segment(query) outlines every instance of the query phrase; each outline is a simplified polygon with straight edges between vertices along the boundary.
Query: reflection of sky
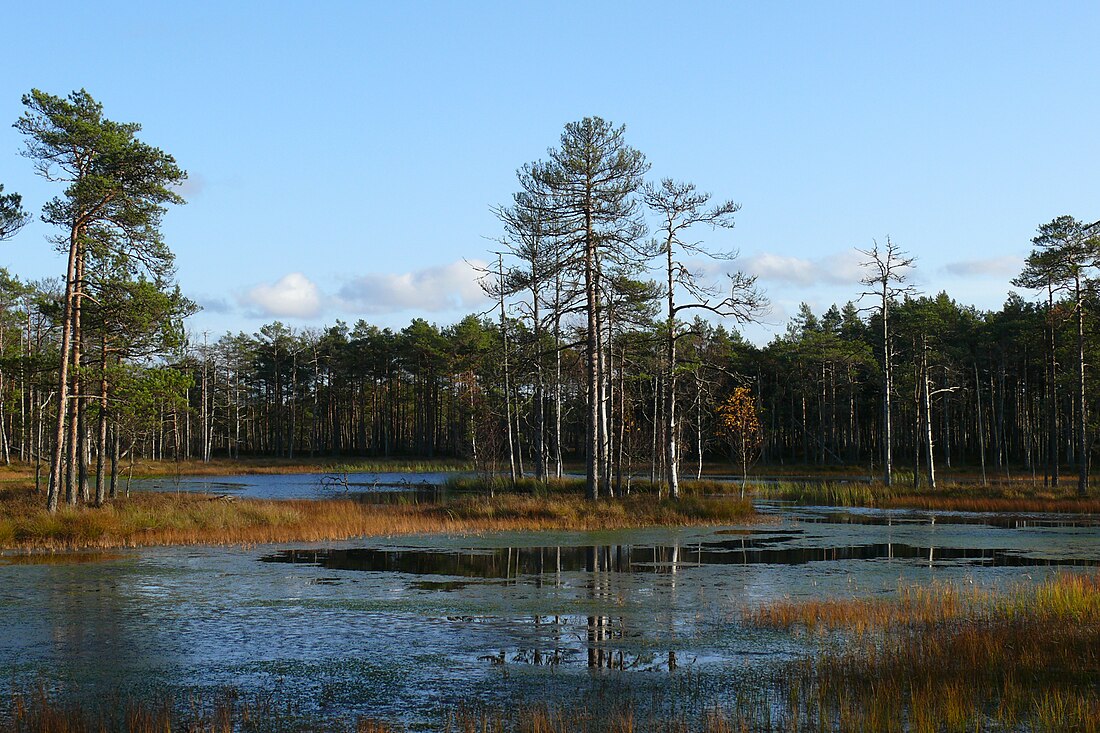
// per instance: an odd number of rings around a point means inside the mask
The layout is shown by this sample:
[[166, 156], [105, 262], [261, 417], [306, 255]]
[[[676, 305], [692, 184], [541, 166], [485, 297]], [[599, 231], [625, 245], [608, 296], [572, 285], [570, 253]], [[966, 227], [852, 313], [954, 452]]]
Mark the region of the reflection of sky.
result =
[[[325, 547], [454, 553], [464, 549], [485, 554], [497, 548], [610, 546], [645, 555], [648, 547], [675, 548], [678, 562], [623, 572], [547, 568], [541, 577], [526, 571], [485, 578], [330, 568], [313, 563], [259, 562], [285, 548], [167, 548], [127, 552], [120, 559], [67, 565], [0, 564], [0, 666], [27, 680], [40, 676], [80, 682], [87, 690], [140, 689], [148, 685], [209, 688], [225, 685], [281, 690], [309, 707], [387, 717], [420, 716], [438, 701], [473, 696], [501, 700], [521, 685], [562, 699], [599, 681], [584, 670], [591, 637], [633, 672], [603, 672], [624, 685], [667, 675], [667, 652], [676, 651], [679, 666], [718, 679], [790, 657], [805, 648], [786, 635], [745, 629], [738, 623], [743, 608], [772, 600], [893, 593], [900, 584], [948, 581], [994, 585], [1043, 579], [1057, 567], [984, 567], [969, 560], [892, 559], [696, 565], [700, 548], [727, 546], [741, 536], [709, 528], [584, 532], [521, 533], [336, 543]], [[784, 521], [752, 529], [751, 539], [774, 537], [795, 554], [873, 545], [995, 550], [1035, 560], [1100, 560], [1100, 527], [997, 528], [977, 525], [910, 524], [836, 524]]]

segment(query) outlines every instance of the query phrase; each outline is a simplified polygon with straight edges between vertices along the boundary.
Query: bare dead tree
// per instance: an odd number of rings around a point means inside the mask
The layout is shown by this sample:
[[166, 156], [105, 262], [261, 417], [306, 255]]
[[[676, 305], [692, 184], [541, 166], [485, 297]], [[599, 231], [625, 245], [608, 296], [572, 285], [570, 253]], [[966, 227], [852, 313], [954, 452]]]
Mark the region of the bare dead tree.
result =
[[915, 258], [904, 251], [887, 236], [885, 247], [881, 247], [875, 239], [870, 250], [855, 250], [869, 258], [860, 264], [869, 272], [859, 283], [874, 289], [862, 292], [861, 298], [873, 296], [879, 299], [878, 307], [882, 325], [883, 353], [883, 423], [882, 428], [884, 484], [891, 485], [893, 464], [892, 453], [891, 395], [892, 391], [892, 366], [890, 321], [889, 312], [891, 302], [904, 295], [914, 293], [915, 289], [908, 281], [908, 272], [913, 266]]
[[[701, 224], [716, 228], [733, 228], [733, 216], [741, 207], [730, 200], [710, 205], [711, 195], [696, 189], [695, 184], [665, 178], [657, 185], [647, 183], [643, 190], [645, 204], [661, 219], [659, 229], [663, 241], [659, 242], [660, 253], [665, 259], [666, 316], [665, 353], [665, 450], [667, 467], [666, 480], [670, 498], [677, 499], [680, 494], [678, 470], [679, 461], [676, 398], [677, 361], [676, 346], [679, 336], [676, 323], [679, 314], [689, 310], [706, 311], [718, 316], [732, 318], [740, 323], [756, 320], [767, 308], [767, 300], [756, 285], [756, 278], [739, 271], [729, 275], [729, 285], [726, 291], [704, 284], [700, 275], [689, 268], [686, 259], [701, 256], [717, 260], [731, 261], [737, 257], [736, 251], [711, 250], [698, 241], [686, 241], [683, 237], [690, 228]], [[687, 302], [677, 302], [678, 293], [687, 296]]]

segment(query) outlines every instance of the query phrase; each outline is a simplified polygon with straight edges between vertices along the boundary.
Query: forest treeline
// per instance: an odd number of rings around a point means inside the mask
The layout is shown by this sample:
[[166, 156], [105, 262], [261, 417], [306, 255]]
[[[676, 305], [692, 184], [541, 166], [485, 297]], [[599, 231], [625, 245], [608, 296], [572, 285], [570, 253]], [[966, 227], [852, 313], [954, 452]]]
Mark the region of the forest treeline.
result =
[[[702, 238], [715, 228], [730, 227], [739, 207], [674, 180], [646, 181], [646, 157], [625, 143], [625, 129], [593, 117], [568, 125], [547, 158], [520, 167], [513, 200], [494, 209], [501, 223], [499, 247], [482, 280], [496, 307], [443, 328], [418, 318], [400, 331], [359, 323], [296, 329], [276, 321], [251, 334], [195, 335], [183, 325], [196, 308], [175, 285], [172, 253], [161, 238], [160, 221], [186, 175], [169, 155], [138, 140], [139, 125], [111, 122], [86, 91], [58, 98], [36, 90], [23, 98], [27, 112], [15, 124], [28, 140], [24, 154], [60, 191], [41, 212], [68, 264], [62, 279], [25, 283], [5, 272], [0, 280], [0, 451], [4, 460], [32, 461], [50, 503], [102, 503], [116, 493], [120, 464], [138, 457], [176, 460], [221, 457], [459, 457], [489, 472], [559, 476], [567, 462], [584, 462], [589, 497], [621, 493], [634, 476], [661, 482], [677, 497], [679, 472], [700, 475], [704, 462], [735, 457], [740, 464], [839, 466], [891, 480], [899, 470], [935, 483], [935, 466], [970, 466], [986, 475], [1027, 474], [1051, 483], [1072, 469], [1083, 492], [1096, 433], [1091, 420], [1100, 390], [1087, 366], [1100, 348], [1096, 310], [1097, 227], [1064, 216], [1040, 228], [1018, 285], [1036, 292], [1034, 301], [1011, 295], [999, 311], [978, 311], [943, 294], [919, 295], [906, 280], [916, 262], [889, 239], [865, 251], [867, 278], [853, 284], [853, 301], [817, 314], [805, 304], [780, 335], [762, 347], [743, 340], [736, 326], [761, 317], [768, 305], [753, 276], [724, 265], [725, 278], [712, 283], [700, 275], [699, 260], [732, 261], [734, 254], [708, 248]], [[0, 238], [13, 238], [29, 217], [18, 196], [0, 191]]]
[[[179, 339], [155, 359], [112, 359], [109, 369], [111, 448], [122, 453], [156, 459], [256, 456], [307, 457], [458, 456], [507, 471], [504, 341], [499, 323], [474, 315], [444, 329], [420, 319], [398, 331], [362, 323], [296, 330], [276, 321], [251, 334], [226, 335], [208, 343]], [[1071, 366], [1058, 373], [1056, 452], [1052, 461], [1046, 443], [1049, 393], [1048, 307], [1011, 296], [999, 312], [982, 312], [941, 295], [900, 300], [893, 309], [895, 356], [894, 446], [897, 465], [912, 472], [924, 447], [920, 421], [922, 369], [929, 375], [935, 458], [944, 466], [980, 466], [983, 454], [991, 474], [1021, 471], [1042, 477], [1077, 465], [1075, 373]], [[881, 367], [878, 316], [866, 317], [851, 303], [816, 314], [805, 304], [783, 334], [761, 348], [702, 318], [686, 325], [679, 351], [682, 465], [694, 474], [703, 460], [724, 460], [730, 453], [718, 430], [716, 410], [736, 387], [748, 386], [755, 399], [762, 428], [762, 464], [856, 465], [877, 471], [881, 463]], [[25, 286], [8, 277], [2, 285], [2, 447], [5, 459], [48, 455], [48, 421], [56, 392], [58, 290]], [[535, 471], [535, 368], [540, 359], [548, 376], [544, 406], [548, 473], [556, 474], [564, 462], [584, 458], [584, 357], [574, 345], [558, 350], [537, 342], [521, 318], [507, 322], [514, 454], [520, 471]], [[664, 376], [662, 326], [654, 321], [616, 333], [611, 348], [613, 449], [616, 483], [632, 475], [663, 476]], [[1074, 365], [1076, 342], [1072, 302], [1054, 302], [1057, 364]], [[1100, 347], [1095, 329], [1089, 329], [1086, 359]], [[93, 347], [88, 374], [98, 372], [101, 354]], [[1099, 393], [1090, 377], [1089, 401]]]

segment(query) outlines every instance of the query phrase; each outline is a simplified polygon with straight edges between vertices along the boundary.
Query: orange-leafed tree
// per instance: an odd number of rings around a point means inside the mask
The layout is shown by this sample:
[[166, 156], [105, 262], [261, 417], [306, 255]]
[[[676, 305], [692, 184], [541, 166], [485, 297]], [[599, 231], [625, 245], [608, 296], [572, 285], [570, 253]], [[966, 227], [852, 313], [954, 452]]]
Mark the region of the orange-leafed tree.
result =
[[734, 459], [740, 463], [742, 476], [741, 497], [744, 498], [748, 467], [758, 458], [763, 442], [763, 434], [756, 401], [748, 387], [737, 387], [717, 409], [717, 430], [719, 437], [731, 447]]

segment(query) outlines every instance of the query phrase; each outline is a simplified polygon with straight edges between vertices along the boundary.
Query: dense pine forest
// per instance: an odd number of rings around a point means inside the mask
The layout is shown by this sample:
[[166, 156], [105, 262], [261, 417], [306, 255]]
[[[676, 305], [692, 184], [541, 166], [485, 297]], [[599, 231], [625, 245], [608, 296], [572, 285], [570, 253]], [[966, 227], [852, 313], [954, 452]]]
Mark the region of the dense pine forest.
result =
[[[767, 302], [751, 273], [737, 271], [733, 253], [708, 249], [706, 236], [733, 223], [739, 206], [672, 179], [647, 183], [646, 156], [627, 145], [625, 129], [593, 117], [568, 125], [547, 159], [520, 167], [513, 199], [497, 207], [499, 244], [481, 282], [495, 307], [443, 327], [418, 318], [401, 330], [339, 321], [325, 328], [297, 328], [275, 321], [250, 334], [194, 334], [185, 323], [196, 307], [175, 284], [172, 253], [159, 228], [186, 175], [171, 156], [138, 140], [138, 125], [115, 123], [85, 91], [62, 98], [34, 90], [16, 127], [26, 136], [25, 158], [57, 188], [41, 213], [68, 265], [57, 280], [29, 282], [5, 271], [0, 278], [0, 451], [4, 460], [32, 462], [49, 501], [101, 503], [115, 494], [120, 466], [137, 458], [172, 460], [267, 456], [288, 458], [460, 457], [482, 470], [547, 477], [585, 463], [590, 496], [619, 493], [636, 476], [663, 482], [675, 497], [679, 474], [700, 476], [706, 462], [729, 461], [737, 473], [756, 466], [840, 467], [850, 474], [935, 483], [935, 469], [966, 467], [982, 477], [1023, 475], [1054, 484], [1070, 475], [1085, 491], [1099, 389], [1090, 365], [1100, 345], [1095, 286], [1100, 249], [1097, 227], [1065, 216], [1038, 227], [1032, 255], [1014, 284], [1035, 294], [1031, 300], [1011, 294], [998, 312], [979, 311], [945, 294], [919, 294], [907, 282], [920, 257], [892, 241], [867, 239], [865, 280], [852, 283], [852, 300], [818, 313], [805, 304], [780, 335], [762, 347], [742, 339], [737, 325], [763, 318]], [[30, 217], [18, 194], [0, 192], [0, 238], [20, 240], [19, 229]], [[722, 262], [730, 274], [711, 283], [695, 271], [706, 257]]]

